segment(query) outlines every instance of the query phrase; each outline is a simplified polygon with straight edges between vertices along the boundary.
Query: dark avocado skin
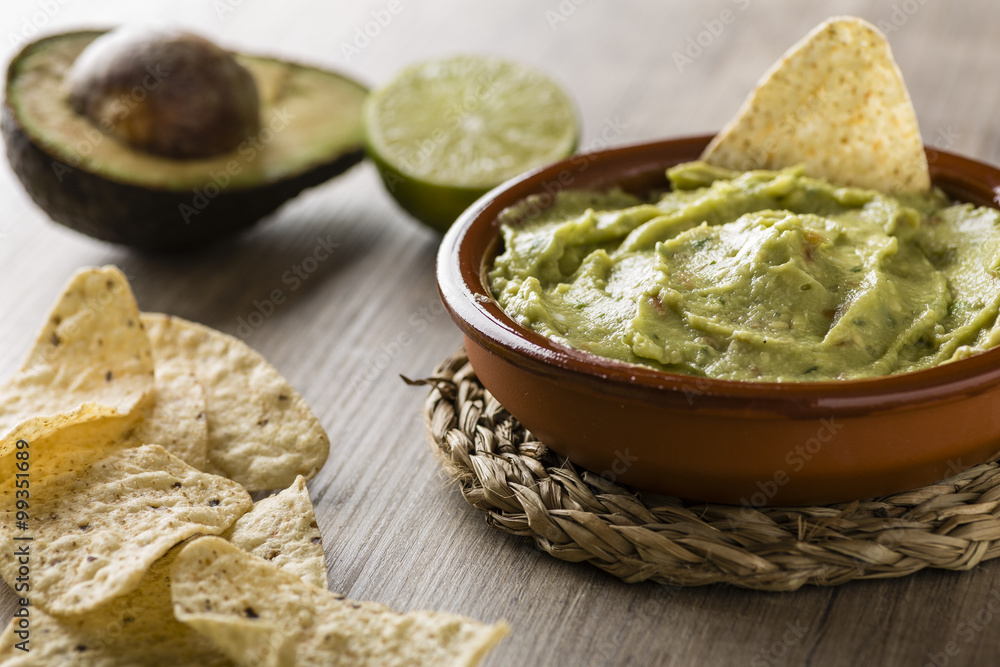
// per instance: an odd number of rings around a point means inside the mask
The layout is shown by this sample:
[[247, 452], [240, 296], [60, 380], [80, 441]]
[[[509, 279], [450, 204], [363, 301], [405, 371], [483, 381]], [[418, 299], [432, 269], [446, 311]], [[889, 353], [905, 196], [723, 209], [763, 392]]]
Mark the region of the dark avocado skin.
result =
[[[192, 190], [172, 191], [144, 188], [121, 183], [64, 165], [60, 167], [56, 158], [32, 141], [20, 128], [9, 105], [5, 101], [0, 122], [8, 159], [13, 170], [32, 199], [57, 223], [96, 238], [152, 252], [178, 251], [203, 246], [247, 228], [305, 189], [323, 183], [358, 163], [364, 156], [363, 147], [340, 155], [330, 162], [316, 166], [300, 174], [276, 182], [238, 189], [223, 189], [199, 211], [193, 204], [195, 194]], [[186, 223], [180, 209], [182, 205], [198, 210]]]

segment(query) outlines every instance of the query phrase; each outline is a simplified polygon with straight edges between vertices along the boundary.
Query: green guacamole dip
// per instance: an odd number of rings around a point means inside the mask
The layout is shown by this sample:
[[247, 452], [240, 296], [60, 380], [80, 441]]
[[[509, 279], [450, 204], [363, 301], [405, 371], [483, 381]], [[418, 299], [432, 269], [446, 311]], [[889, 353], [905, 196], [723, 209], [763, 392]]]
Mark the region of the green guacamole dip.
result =
[[668, 170], [672, 190], [650, 204], [622, 192], [563, 191], [541, 215], [531, 201], [504, 212], [504, 249], [490, 272], [490, 286], [500, 306], [516, 321], [560, 343], [605, 357], [684, 374], [739, 380], [800, 381], [865, 378], [922, 369], [975, 354], [1000, 343], [1000, 211], [949, 202], [942, 192], [896, 196], [833, 184], [804, 176], [801, 168], [738, 173], [693, 161]]

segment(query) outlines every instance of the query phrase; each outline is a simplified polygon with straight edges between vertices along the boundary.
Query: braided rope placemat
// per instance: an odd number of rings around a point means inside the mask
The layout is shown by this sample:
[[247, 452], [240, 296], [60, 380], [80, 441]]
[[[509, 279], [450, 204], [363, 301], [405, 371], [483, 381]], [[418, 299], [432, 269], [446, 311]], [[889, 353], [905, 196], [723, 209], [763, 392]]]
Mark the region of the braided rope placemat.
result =
[[670, 585], [691, 586], [723, 582], [744, 588], [790, 592], [805, 584], [836, 585], [852, 580], [899, 577], [927, 568], [965, 570], [1000, 555], [1000, 466], [994, 458], [932, 485], [887, 497], [827, 506], [762, 509], [692, 502], [626, 488], [589, 471], [577, 467], [533, 438], [481, 385], [462, 350], [439, 365], [433, 377], [415, 383], [433, 386], [424, 406], [429, 435], [446, 470], [471, 505], [485, 512], [488, 524], [512, 534], [532, 538], [538, 547], [562, 561], [586, 561], [630, 583], [650, 580]]

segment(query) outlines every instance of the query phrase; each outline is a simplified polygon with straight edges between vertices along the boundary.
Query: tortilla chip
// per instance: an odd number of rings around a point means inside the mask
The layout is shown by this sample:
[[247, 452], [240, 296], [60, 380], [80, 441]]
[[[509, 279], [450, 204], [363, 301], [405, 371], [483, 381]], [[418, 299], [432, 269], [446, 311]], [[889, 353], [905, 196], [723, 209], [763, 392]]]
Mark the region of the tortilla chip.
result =
[[[109, 599], [133, 590], [153, 563], [177, 543], [195, 534], [220, 534], [253, 505], [244, 488], [229, 480], [197, 471], [156, 445], [117, 449], [103, 456], [94, 455], [95, 449], [58, 442], [46, 446], [46, 455], [33, 460], [30, 472], [30, 513], [26, 532], [17, 522], [14, 478], [0, 487], [0, 574], [13, 588], [18, 572], [17, 548], [29, 548], [33, 605], [53, 614], [67, 615], [87, 613]], [[27, 543], [14, 538], [27, 533], [34, 539]], [[65, 430], [56, 439], [62, 441]]]
[[299, 476], [291, 486], [275, 495], [258, 501], [250, 512], [245, 514], [222, 536], [234, 545], [279, 567], [298, 576], [308, 583], [324, 589], [328, 588], [327, 572], [321, 534], [317, 524], [313, 506], [304, 478]]
[[151, 340], [158, 365], [167, 360], [194, 373], [205, 392], [208, 433], [208, 459], [210, 468], [242, 484], [251, 492], [289, 487], [299, 474], [309, 479], [320, 469], [329, 454], [329, 438], [320, 423], [304, 400], [261, 355], [237, 339], [199, 324], [166, 315], [142, 313], [142, 321]]
[[[284, 665], [296, 665], [295, 656], [294, 635], [283, 633], [277, 624], [248, 619], [235, 616], [225, 616], [214, 614], [206, 619], [192, 617], [184, 627], [196, 634], [204, 641], [210, 642], [213, 649], [227, 656], [234, 655], [244, 656], [245, 664], [250, 664], [256, 667], [280, 667]], [[211, 632], [203, 634], [198, 627], [203, 625]], [[234, 662], [230, 664], [240, 665], [242, 663]]]
[[[506, 624], [488, 625], [453, 614], [434, 612], [395, 613], [383, 605], [367, 602], [355, 602], [308, 584], [297, 577], [218, 538], [203, 537], [185, 546], [174, 565], [172, 586], [175, 616], [216, 642], [238, 665], [259, 665], [264, 655], [272, 656], [267, 664], [284, 666], [337, 665], [356, 667], [392, 665], [476, 665], [508, 631]], [[242, 630], [233, 622], [239, 619]]]
[[[152, 566], [134, 591], [114, 598], [87, 614], [64, 617], [53, 616], [37, 608], [30, 608], [29, 654], [17, 649], [17, 643], [23, 641], [12, 621], [0, 637], [0, 664], [21, 667], [59, 664], [69, 667], [127, 667], [156, 664], [173, 667], [179, 665], [191, 667], [230, 667], [235, 664], [209, 640], [175, 618], [172, 606], [170, 587], [170, 570], [182, 547], [178, 544]], [[317, 556], [307, 547], [315, 547], [309, 532], [288, 531], [288, 527], [302, 522], [279, 523], [276, 528], [290, 540], [303, 540], [307, 548], [282, 546], [281, 553], [271, 562], [298, 576], [311, 571]], [[311, 504], [307, 509], [301, 506], [303, 489], [297, 480], [293, 487], [273, 497], [261, 501], [239, 521], [255, 515], [255, 526], [279, 510], [312, 512]], [[236, 637], [244, 636], [245, 619], [232, 619]], [[282, 648], [282, 635], [276, 635], [276, 656], [291, 647]], [[253, 536], [255, 530], [241, 530], [244, 539]], [[325, 568], [322, 572], [322, 585], [326, 584]], [[318, 547], [322, 567], [322, 549]], [[235, 524], [226, 535], [238, 528]]]
[[116, 267], [80, 270], [70, 281], [57, 302], [22, 368], [0, 392], [0, 434], [5, 435], [0, 445], [0, 456], [12, 453], [17, 439], [32, 441], [45, 436], [51, 423], [45, 419], [61, 414], [60, 424], [130, 414], [144, 403], [153, 386], [153, 361], [151, 347], [142, 327], [134, 298], [125, 276]]
[[[134, 667], [138, 665], [152, 665], [198, 667], [230, 667], [234, 664], [207, 639], [174, 618], [170, 592], [170, 571], [181, 548], [174, 548], [152, 566], [132, 592], [108, 601], [88, 614], [66, 617], [53, 616], [40, 609], [29, 607], [29, 629], [27, 635], [19, 636], [13, 621], [0, 636], [0, 663], [6, 667], [59, 666], [72, 667]], [[27, 653], [17, 648], [17, 644], [26, 640]]]
[[[18, 435], [27, 431], [40, 434], [37, 440], [19, 438], [10, 441], [7, 450], [0, 453], [0, 485], [12, 479], [18, 473], [28, 472], [27, 467], [35, 473], [35, 463], [41, 458], [49, 460], [50, 451], [68, 448], [79, 448], [89, 455], [95, 453], [100, 455], [111, 442], [122, 444], [141, 416], [137, 414], [122, 416], [118, 415], [108, 416], [104, 406], [89, 404], [68, 413], [47, 417], [40, 417], [23, 422], [17, 429]], [[22, 442], [28, 444], [30, 461], [24, 461], [17, 458]]]
[[198, 470], [207, 471], [208, 466], [207, 453], [208, 434], [204, 391], [194, 374], [185, 369], [178, 368], [178, 364], [156, 360], [154, 399], [144, 407], [141, 423], [137, 426], [134, 438], [135, 444], [157, 444]]
[[928, 168], [914, 108], [885, 36], [871, 24], [855, 17], [835, 17], [820, 25], [787, 52], [762, 78], [733, 120], [714, 138], [701, 157], [709, 163], [734, 170], [777, 169], [804, 163], [807, 175], [822, 178], [837, 184], [874, 189], [884, 192], [921, 192], [930, 188]]

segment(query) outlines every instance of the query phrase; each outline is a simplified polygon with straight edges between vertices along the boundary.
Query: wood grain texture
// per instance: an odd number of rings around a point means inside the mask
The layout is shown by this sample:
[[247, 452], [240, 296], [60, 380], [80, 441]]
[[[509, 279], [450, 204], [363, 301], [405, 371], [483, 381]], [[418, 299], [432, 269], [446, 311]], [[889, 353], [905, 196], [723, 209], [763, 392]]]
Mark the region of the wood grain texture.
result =
[[[79, 266], [116, 263], [130, 276], [142, 309], [177, 314], [231, 333], [276, 289], [288, 299], [244, 338], [283, 372], [315, 408], [335, 444], [328, 464], [310, 484], [328, 555], [331, 587], [354, 598], [376, 600], [400, 609], [442, 609], [487, 620], [508, 619], [513, 631], [486, 663], [490, 665], [990, 665], [1000, 656], [1000, 563], [990, 562], [965, 573], [928, 571], [903, 579], [773, 595], [721, 587], [673, 590], [653, 585], [626, 585], [590, 567], [557, 562], [516, 538], [491, 530], [445, 481], [424, 438], [419, 408], [426, 391], [405, 386], [397, 375], [424, 376], [459, 343], [459, 334], [439, 305], [432, 271], [438, 237], [405, 217], [384, 193], [370, 164], [295, 199], [260, 227], [230, 243], [181, 258], [152, 258], [87, 239], [51, 224], [29, 201], [6, 166], [0, 167], [0, 377], [16, 369], [60, 286]], [[180, 23], [234, 48], [282, 55], [343, 70], [374, 85], [418, 58], [457, 52], [496, 52], [543, 67], [568, 88], [580, 105], [584, 148], [717, 130], [732, 115], [756, 80], [787, 47], [830, 14], [855, 13], [885, 27], [908, 84], [927, 144], [1000, 164], [1000, 88], [994, 80], [1000, 68], [1000, 5], [984, 0], [949, 3], [912, 0], [793, 3], [775, 0], [725, 0], [667, 3], [540, 0], [409, 2], [350, 59], [343, 51], [388, 0], [328, 3], [317, 0], [110, 1], [82, 0], [6, 0], [0, 10], [0, 51], [9, 59], [18, 36], [39, 28], [45, 32], [139, 21]], [[321, 244], [338, 244], [331, 256], [297, 284], [288, 277]], [[673, 58], [701, 38], [700, 52], [680, 68]], [[13, 612], [13, 595], [7, 590], [0, 597], [4, 620]]]

